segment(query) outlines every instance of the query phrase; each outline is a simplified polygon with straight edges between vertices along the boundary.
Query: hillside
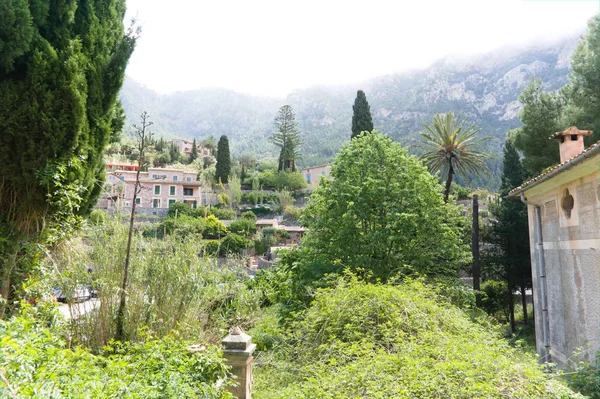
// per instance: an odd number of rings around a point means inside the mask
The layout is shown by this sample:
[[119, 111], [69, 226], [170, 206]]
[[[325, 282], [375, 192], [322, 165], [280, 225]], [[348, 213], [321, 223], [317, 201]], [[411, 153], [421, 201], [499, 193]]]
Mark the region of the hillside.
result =
[[541, 77], [547, 89], [555, 89], [565, 85], [570, 66], [569, 59], [578, 39], [571, 38], [551, 46], [530, 48], [525, 50], [501, 50], [465, 61], [449, 57], [439, 61], [427, 69], [375, 78], [358, 84], [346, 86], [317, 86], [292, 92], [285, 98], [258, 97], [223, 89], [213, 88], [160, 95], [130, 79], [126, 81], [121, 94], [129, 124], [134, 123], [142, 110], [147, 110], [155, 124], [156, 132], [166, 137], [201, 138], [212, 134], [217, 137], [222, 134], [229, 135], [233, 155], [251, 154], [257, 157], [274, 157], [276, 150], [268, 141], [273, 121], [279, 107], [284, 104], [292, 105], [304, 136], [303, 164], [308, 166], [329, 162], [350, 134], [352, 106], [357, 89], [363, 89], [367, 94], [376, 128], [418, 153], [415, 140], [424, 123], [430, 123], [434, 113], [453, 110], [467, 116], [482, 128], [482, 134], [495, 137], [486, 150], [497, 157], [489, 162], [495, 176], [474, 181], [472, 185], [495, 189], [499, 185], [500, 152], [506, 131], [520, 125], [517, 115], [520, 108], [517, 98], [532, 76]]

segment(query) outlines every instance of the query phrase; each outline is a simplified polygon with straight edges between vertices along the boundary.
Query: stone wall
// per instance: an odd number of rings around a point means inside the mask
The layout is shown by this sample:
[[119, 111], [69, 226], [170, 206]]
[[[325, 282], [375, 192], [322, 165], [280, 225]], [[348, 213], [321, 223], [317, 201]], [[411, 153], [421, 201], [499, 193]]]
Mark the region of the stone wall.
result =
[[[549, 331], [549, 341], [552, 360], [563, 364], [582, 348], [584, 359], [593, 360], [600, 347], [600, 181], [597, 172], [559, 185], [555, 185], [552, 189], [527, 198], [531, 204], [539, 204], [541, 213], [544, 257], [546, 266]], [[534, 285], [534, 301], [537, 349], [540, 356], [544, 354], [540, 279], [535, 227], [535, 208], [530, 204], [529, 211], [530, 241], [532, 250], [532, 270]]]

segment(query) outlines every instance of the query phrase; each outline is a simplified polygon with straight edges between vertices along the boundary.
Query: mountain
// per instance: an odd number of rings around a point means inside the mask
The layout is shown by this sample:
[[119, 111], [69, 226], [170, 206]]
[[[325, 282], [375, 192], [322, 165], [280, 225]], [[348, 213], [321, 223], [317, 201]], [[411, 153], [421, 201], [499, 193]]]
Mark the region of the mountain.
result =
[[212, 134], [217, 138], [222, 134], [228, 135], [233, 156], [248, 154], [257, 157], [276, 157], [277, 151], [267, 140], [273, 130], [273, 121], [281, 105], [288, 104], [293, 107], [304, 138], [302, 165], [309, 166], [331, 161], [344, 141], [349, 139], [351, 132], [352, 105], [358, 88], [366, 91], [376, 129], [402, 143], [413, 153], [417, 153], [416, 140], [423, 124], [431, 122], [434, 113], [451, 111], [460, 113], [482, 128], [481, 134], [494, 137], [484, 149], [496, 157], [489, 162], [494, 176], [475, 179], [473, 185], [494, 189], [498, 188], [501, 163], [501, 149], [507, 131], [520, 125], [518, 96], [533, 76], [541, 78], [548, 90], [558, 89], [566, 83], [570, 67], [570, 57], [577, 43], [578, 38], [570, 38], [552, 45], [533, 47], [519, 50], [504, 49], [469, 59], [445, 57], [426, 69], [379, 77], [358, 84], [345, 86], [317, 86], [294, 91], [285, 98], [275, 98], [247, 95], [224, 89], [212, 88], [161, 95], [130, 79], [125, 82], [121, 94], [129, 125], [136, 122], [142, 110], [148, 110], [158, 136], [200, 139]]

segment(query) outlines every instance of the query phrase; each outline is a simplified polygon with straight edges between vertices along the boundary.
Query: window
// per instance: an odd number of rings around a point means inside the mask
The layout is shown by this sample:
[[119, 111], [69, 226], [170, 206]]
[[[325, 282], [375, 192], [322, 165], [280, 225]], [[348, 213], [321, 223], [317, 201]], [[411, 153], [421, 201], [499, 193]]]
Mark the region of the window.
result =
[[578, 139], [578, 135], [571, 135], [571, 141], [577, 141]]
[[155, 185], [154, 190], [154, 194], [156, 195], [160, 195], [161, 191], [160, 189], [160, 185]]
[[153, 199], [153, 208], [160, 208], [160, 199]]
[[170, 195], [173, 195], [171, 196], [175, 195], [176, 191], [176, 186], [170, 186]]
[[311, 181], [311, 175], [309, 174], [306, 175], [307, 183], [310, 183]]
[[135, 201], [137, 205], [140, 205], [141, 203], [141, 198], [137, 197]]
[[157, 179], [157, 175], [156, 174], [152, 174], [152, 178], [155, 179]]
[[173, 176], [173, 181], [177, 181], [178, 180], [178, 176], [176, 175]]
[[184, 188], [183, 191], [183, 195], [186, 196], [193, 196], [193, 188]]
[[192, 204], [192, 208], [195, 209], [197, 208], [197, 202], [195, 199]]
[[188, 176], [186, 180], [189, 182], [191, 181], [191, 177]]
[[170, 208], [171, 204], [173, 204], [177, 201], [174, 199], [169, 199], [168, 202]]

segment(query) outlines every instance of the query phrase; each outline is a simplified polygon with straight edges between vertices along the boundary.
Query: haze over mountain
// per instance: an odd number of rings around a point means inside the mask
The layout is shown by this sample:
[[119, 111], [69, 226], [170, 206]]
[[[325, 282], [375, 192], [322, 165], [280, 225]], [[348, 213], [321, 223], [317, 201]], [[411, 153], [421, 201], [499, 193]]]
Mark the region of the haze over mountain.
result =
[[453, 111], [469, 117], [471, 122], [481, 126], [481, 135], [492, 136], [495, 140], [488, 142], [486, 150], [497, 157], [489, 162], [494, 173], [492, 177], [484, 177], [472, 182], [474, 186], [498, 188], [501, 162], [501, 149], [507, 131], [520, 125], [517, 115], [520, 109], [517, 97], [533, 76], [541, 78], [547, 89], [557, 89], [565, 84], [570, 70], [570, 56], [578, 41], [578, 37], [571, 37], [555, 44], [519, 50], [504, 49], [470, 59], [445, 58], [426, 69], [406, 73], [383, 76], [347, 86], [316, 86], [292, 92], [284, 98], [262, 97], [239, 93], [225, 89], [213, 88], [160, 95], [130, 79], [126, 80], [120, 95], [130, 124], [135, 123], [142, 110], [148, 110], [158, 136], [200, 139], [209, 135], [219, 136], [225, 133], [229, 137], [233, 156], [248, 154], [256, 158], [275, 157], [277, 151], [267, 140], [273, 130], [273, 121], [280, 106], [287, 104], [293, 106], [304, 139], [302, 164], [308, 166], [330, 162], [345, 140], [349, 140], [351, 129], [352, 105], [358, 89], [365, 90], [370, 105], [376, 129], [409, 147], [411, 152], [417, 153], [416, 138], [424, 123], [431, 123], [434, 113]]

